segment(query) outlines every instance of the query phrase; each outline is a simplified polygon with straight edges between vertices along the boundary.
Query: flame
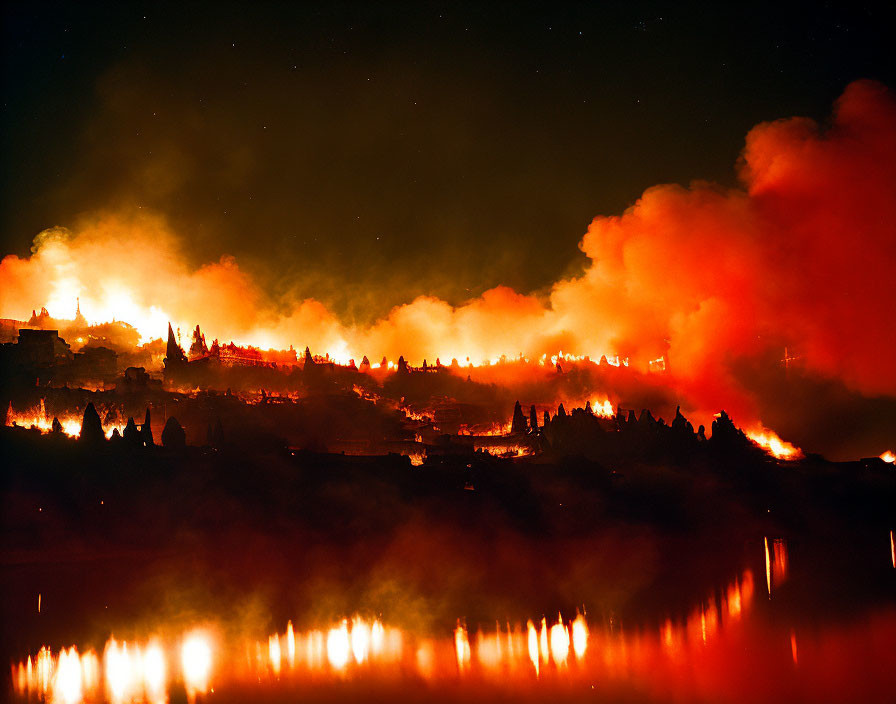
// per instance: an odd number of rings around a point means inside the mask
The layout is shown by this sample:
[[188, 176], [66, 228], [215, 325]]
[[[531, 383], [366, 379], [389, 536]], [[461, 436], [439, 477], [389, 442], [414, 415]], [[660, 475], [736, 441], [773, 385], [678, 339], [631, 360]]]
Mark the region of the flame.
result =
[[460, 424], [458, 431], [458, 435], [472, 435], [484, 437], [499, 437], [511, 434], [512, 420], [505, 423], [494, 423], [478, 425], [474, 425]]
[[880, 455], [880, 460], [881, 458], [884, 462], [891, 463], [896, 463], [896, 453], [890, 450], [888, 450]]
[[[11, 401], [8, 407], [4, 424], [9, 427], [16, 425], [20, 427], [39, 429], [44, 435], [52, 432], [52, 419], [46, 411], [44, 398], [40, 400], [39, 405], [26, 411], [14, 411]], [[62, 433], [69, 437], [78, 438], [80, 435], [83, 418], [75, 413], [65, 413], [57, 416], [61, 426]], [[125, 425], [121, 423], [110, 423], [103, 429], [108, 440], [117, 428], [120, 434], [124, 432]], [[97, 409], [102, 418], [105, 414], [102, 410]]]
[[406, 455], [410, 460], [412, 466], [422, 466], [426, 459], [426, 454], [425, 450], [420, 452], [413, 452]]
[[787, 460], [795, 460], [800, 458], [804, 455], [801, 450], [793, 445], [783, 440], [776, 434], [772, 431], [760, 426], [746, 432], [748, 438], [761, 447], [774, 457], [778, 459]]
[[430, 423], [434, 422], [428, 414], [416, 411], [408, 407], [401, 407], [400, 409], [405, 415], [408, 420], [420, 422]]
[[615, 410], [612, 403], [607, 399], [602, 400], [604, 401], [594, 400], [591, 404], [593, 413], [597, 416], [605, 418], [611, 418], [615, 417]]
[[475, 447], [495, 456], [510, 457], [520, 457], [530, 455], [534, 453], [534, 449], [528, 446], [514, 445], [477, 445]]

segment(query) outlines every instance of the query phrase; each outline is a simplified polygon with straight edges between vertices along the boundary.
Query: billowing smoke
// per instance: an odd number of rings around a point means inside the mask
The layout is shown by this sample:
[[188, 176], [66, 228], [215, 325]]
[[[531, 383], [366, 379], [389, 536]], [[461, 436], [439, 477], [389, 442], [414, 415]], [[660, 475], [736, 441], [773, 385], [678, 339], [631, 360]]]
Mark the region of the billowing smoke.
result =
[[896, 396], [896, 301], [893, 284], [896, 240], [896, 101], [884, 86], [863, 80], [849, 85], [837, 103], [829, 126], [800, 117], [760, 124], [750, 131], [738, 166], [741, 186], [730, 190], [705, 182], [651, 187], [623, 215], [596, 217], [579, 245], [590, 261], [581, 277], [556, 282], [547, 296], [523, 295], [500, 285], [459, 307], [425, 296], [393, 309], [386, 318], [365, 326], [345, 325], [315, 300], [271, 299], [231, 257], [193, 269], [180, 254], [178, 238], [159, 217], [110, 215], [38, 235], [31, 258], [6, 257], [0, 265], [0, 316], [27, 319], [32, 307], [46, 304], [53, 316], [70, 317], [76, 295], [87, 318], [97, 320], [115, 317], [135, 323], [146, 336], [161, 336], [169, 319], [184, 328], [199, 322], [211, 337], [266, 346], [305, 346], [340, 359], [405, 355], [411, 362], [492, 359], [523, 354], [532, 359], [562, 351], [594, 358], [619, 354], [645, 370], [648, 361], [664, 357], [667, 384], [700, 421], [723, 406], [741, 418], [759, 421], [770, 401], [755, 372], [764, 362], [781, 360], [785, 346], [806, 372], [866, 396]]
[[651, 188], [621, 217], [596, 217], [580, 246], [593, 262], [582, 278], [556, 284], [550, 301], [560, 329], [574, 331], [577, 341], [596, 340], [597, 345], [643, 358], [666, 354], [674, 380], [700, 408], [729, 406], [742, 413], [752, 411], [750, 393], [733, 377], [737, 361], [763, 352], [770, 345], [790, 345], [807, 369], [837, 378], [863, 393], [895, 395], [896, 298], [891, 285], [896, 258], [896, 103], [882, 86], [863, 81], [850, 85], [836, 104], [832, 125], [825, 129], [808, 119], [796, 118], [758, 125], [749, 133], [739, 167], [743, 189], [725, 190], [706, 183]]

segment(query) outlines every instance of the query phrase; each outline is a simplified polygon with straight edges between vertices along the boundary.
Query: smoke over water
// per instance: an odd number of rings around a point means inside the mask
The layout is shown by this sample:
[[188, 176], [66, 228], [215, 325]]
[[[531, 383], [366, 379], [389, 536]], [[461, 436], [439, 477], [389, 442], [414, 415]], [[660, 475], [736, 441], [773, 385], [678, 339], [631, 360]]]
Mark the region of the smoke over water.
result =
[[829, 126], [801, 117], [760, 124], [750, 130], [738, 167], [741, 187], [729, 189], [705, 182], [651, 187], [622, 215], [596, 217], [579, 245], [589, 261], [582, 276], [556, 282], [547, 295], [523, 294], [500, 285], [459, 307], [429, 296], [395, 307], [388, 316], [368, 325], [344, 324], [319, 301], [272, 297], [230, 256], [197, 268], [188, 265], [178, 243], [190, 233], [173, 233], [160, 215], [101, 214], [68, 228], [54, 228], [37, 235], [30, 258], [7, 257], [0, 264], [0, 316], [22, 320], [44, 304], [53, 316], [71, 318], [78, 295], [83, 313], [90, 321], [117, 319], [133, 323], [146, 339], [164, 336], [168, 320], [185, 331], [197, 323], [212, 337], [265, 347], [306, 347], [339, 360], [405, 356], [411, 363], [492, 360], [523, 355], [532, 360], [559, 353], [629, 358], [633, 367], [647, 371], [649, 361], [663, 357], [667, 368], [660, 383], [700, 423], [722, 407], [744, 423], [772, 422], [775, 390], [763, 368], [780, 364], [786, 346], [804, 375], [850, 399], [896, 397], [896, 299], [892, 284], [896, 239], [896, 102], [885, 86], [865, 81], [850, 84], [835, 105]]

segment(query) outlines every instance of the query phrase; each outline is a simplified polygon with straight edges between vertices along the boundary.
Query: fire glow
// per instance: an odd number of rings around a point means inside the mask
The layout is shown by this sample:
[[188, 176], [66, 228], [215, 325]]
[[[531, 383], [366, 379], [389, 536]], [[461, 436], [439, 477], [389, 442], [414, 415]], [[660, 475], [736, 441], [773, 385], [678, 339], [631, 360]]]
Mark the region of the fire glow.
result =
[[748, 431], [747, 436], [755, 443], [761, 447], [774, 457], [783, 460], [795, 460], [800, 458], [804, 455], [801, 450], [790, 443], [784, 441], [773, 432], [767, 429], [761, 428]]
[[[555, 280], [543, 294], [519, 292], [499, 283], [457, 304], [427, 294], [408, 301], [398, 291], [390, 312], [372, 311], [367, 323], [348, 324], [309, 291], [271, 290], [267, 279], [253, 277], [231, 256], [217, 252], [199, 268], [188, 261], [182, 239], [161, 214], [124, 210], [87, 216], [73, 231], [59, 226], [37, 234], [30, 257], [5, 256], [0, 264], [0, 315], [14, 322], [25, 320], [35, 304], [43, 303], [54, 317], [71, 316], [77, 298], [88, 322], [126, 321], [135, 326], [142, 342], [161, 337], [169, 320], [185, 331], [199, 320], [221, 338], [264, 348], [308, 345], [344, 365], [366, 353], [391, 370], [401, 355], [416, 365], [428, 359], [456, 360], [459, 374], [487, 370], [493, 378], [519, 376], [506, 370], [524, 364], [533, 375], [590, 363], [650, 377], [650, 384], [667, 389], [704, 425], [722, 407], [752, 427], [775, 398], [732, 372], [777, 348], [764, 340], [778, 339], [787, 346], [778, 364], [788, 376], [797, 369], [832, 380], [868, 397], [896, 393], [896, 366], [878, 350], [893, 349], [893, 327], [880, 324], [895, 317], [889, 285], [894, 254], [891, 222], [896, 104], [885, 85], [858, 80], [845, 88], [825, 126], [798, 116], [760, 124], [749, 130], [738, 166], [740, 184], [732, 189], [697, 181], [687, 188], [672, 184], [651, 187], [623, 214], [595, 217], [579, 244], [587, 260], [580, 275]], [[767, 430], [757, 428], [753, 438], [780, 459], [794, 459], [800, 451]], [[844, 246], [861, 231], [861, 246]]]
[[721, 602], [712, 597], [703, 601], [684, 622], [668, 620], [656, 631], [628, 633], [605, 623], [589, 623], [581, 612], [574, 619], [546, 618], [525, 625], [497, 624], [491, 629], [470, 631], [460, 622], [450, 637], [430, 637], [358, 616], [342, 619], [327, 628], [298, 632], [289, 621], [284, 631], [258, 641], [229, 642], [213, 634], [225, 629], [194, 628], [169, 641], [157, 636], [140, 642], [107, 640], [101, 658], [90, 648], [82, 652], [75, 645], [56, 652], [47, 647], [11, 667], [13, 690], [22, 699], [38, 698], [72, 704], [89, 701], [107, 701], [116, 704], [165, 702], [175, 688], [182, 687], [191, 702], [217, 688], [250, 684], [272, 687], [316, 676], [357, 679], [409, 677], [435, 682], [489, 680], [500, 683], [565, 680], [586, 682], [597, 676], [623, 678], [648, 676], [658, 659], [674, 664], [684, 646], [703, 648], [720, 634], [723, 623], [731, 627], [741, 619], [753, 599], [753, 574], [747, 569], [722, 592]]
[[[54, 432], [53, 419], [57, 420], [59, 424], [58, 431], [70, 438], [80, 438], [83, 417], [75, 413], [67, 413], [51, 418], [45, 407], [45, 401], [41, 399], [39, 406], [25, 411], [14, 411], [11, 401], [6, 413], [5, 422], [6, 427], [18, 426], [25, 428], [34, 428], [45, 434]], [[108, 440], [117, 430], [119, 434], [123, 433], [125, 426], [120, 423], [104, 424], [104, 432]]]
[[777, 538], [772, 541], [772, 549], [770, 552], [768, 536], [764, 538], [765, 557], [766, 577], [767, 587], [769, 598], [771, 598], [773, 588], [781, 584], [787, 579], [789, 562], [787, 546], [786, 542], [782, 539]]
[[[475, 449], [506, 458], [523, 457], [535, 454], [534, 446], [519, 442], [510, 421], [506, 423], [495, 423], [477, 426], [460, 425], [457, 435], [462, 436], [475, 436], [473, 443]], [[37, 407], [22, 411], [15, 410], [10, 402], [5, 417], [5, 425], [35, 429], [44, 434], [58, 433], [71, 438], [80, 437], [83, 418], [76, 413], [68, 412], [51, 418], [42, 397]], [[800, 459], [803, 455], [800, 449], [782, 440], [774, 433], [766, 429], [746, 433], [748, 438], [776, 459], [787, 460]], [[608, 399], [585, 402], [585, 412], [599, 418], [610, 420], [616, 418], [616, 412]], [[406, 406], [398, 406], [398, 410], [412, 423], [427, 425], [438, 431], [429, 412], [414, 410]], [[124, 434], [125, 424], [114, 423], [102, 423], [106, 439]], [[406, 453], [413, 465], [418, 466], [424, 463], [426, 456], [425, 450]], [[353, 391], [360, 397], [374, 403], [382, 402], [380, 398], [356, 386]], [[881, 459], [887, 460], [882, 454]]]

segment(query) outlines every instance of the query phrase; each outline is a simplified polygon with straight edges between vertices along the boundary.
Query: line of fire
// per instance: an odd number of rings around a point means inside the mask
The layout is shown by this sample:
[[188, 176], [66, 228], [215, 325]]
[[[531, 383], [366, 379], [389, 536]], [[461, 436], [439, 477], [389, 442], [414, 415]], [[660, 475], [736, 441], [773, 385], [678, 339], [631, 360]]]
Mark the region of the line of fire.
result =
[[[703, 425], [696, 429], [676, 408], [671, 423], [655, 418], [650, 407], [626, 410], [607, 395], [621, 396], [619, 388], [641, 377], [627, 358], [603, 355], [599, 361], [560, 353], [534, 361], [503, 357], [485, 366], [525, 375], [536, 369], [550, 380], [545, 390], [534, 390], [524, 409], [518, 399], [496, 404], [483, 383], [472, 380], [473, 364], [467, 357], [463, 366], [455, 359], [412, 366], [403, 358], [372, 363], [367, 358], [338, 363], [327, 354], [313, 356], [308, 346], [300, 357], [295, 350], [267, 350], [214, 340], [210, 345], [197, 324], [186, 352], [170, 323], [164, 348], [160, 339], [140, 346], [138, 331], [123, 321], [89, 325], [77, 303], [73, 320], [53, 319], [45, 308], [26, 321], [3, 320], [2, 368], [9, 387], [6, 424], [78, 435], [87, 405], [92, 404], [105, 427], [104, 434], [117, 441], [134, 419], [163, 412], [160, 422], [180, 426], [191, 444], [217, 443], [248, 426], [237, 409], [253, 408], [273, 438], [279, 428], [284, 444], [297, 449], [325, 449], [353, 455], [400, 454], [419, 464], [428, 456], [482, 451], [509, 457], [540, 454], [552, 448], [575, 449], [597, 457], [632, 450], [628, 437], [652, 438], [650, 445], [693, 448], [714, 437], [717, 444], [737, 437], [747, 447], [750, 441], [779, 459], [800, 459], [802, 451], [768, 431], [740, 432], [720, 408], [709, 437]], [[341, 427], [337, 418], [304, 417], [313, 405], [343, 406], [343, 416], [378, 415], [376, 421], [357, 428]], [[579, 378], [587, 373], [600, 375], [604, 392], [588, 398]], [[647, 376], [666, 372], [666, 359], [647, 360]], [[785, 369], [797, 359], [786, 352], [781, 363]], [[75, 399], [70, 385], [85, 390]], [[76, 343], [76, 353], [61, 333]], [[377, 415], [370, 407], [388, 409]]]

